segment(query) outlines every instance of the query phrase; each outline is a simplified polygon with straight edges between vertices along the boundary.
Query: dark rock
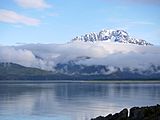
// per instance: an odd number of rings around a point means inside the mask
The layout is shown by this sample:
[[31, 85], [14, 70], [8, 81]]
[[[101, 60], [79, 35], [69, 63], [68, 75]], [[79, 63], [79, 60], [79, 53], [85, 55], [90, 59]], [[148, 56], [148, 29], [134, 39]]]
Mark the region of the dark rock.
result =
[[128, 110], [126, 109], [124, 109], [119, 113], [113, 114], [115, 115], [110, 114], [107, 116], [106, 117], [100, 116], [94, 119], [90, 119], [93, 120], [127, 120], [128, 116]]
[[101, 116], [99, 116], [96, 118], [90, 119], [93, 120], [106, 120], [105, 117]]
[[128, 110], [127, 109], [123, 109], [120, 113], [117, 113], [113, 115], [111, 120], [127, 120], [128, 116]]
[[160, 120], [160, 105], [155, 105], [157, 106], [138, 107], [134, 107], [130, 109], [130, 113], [128, 117], [128, 111], [127, 109], [123, 109], [121, 112], [117, 113], [113, 114], [115, 115], [110, 114], [107, 116], [106, 117], [100, 116], [96, 118], [90, 120]]
[[[139, 108], [140, 107], [134, 107], [130, 109], [130, 117], [129, 115], [130, 120], [156, 120], [160, 120], [160, 105], [156, 105], [158, 106], [143, 107]], [[159, 116], [159, 119], [158, 118]]]
[[104, 120], [111, 120], [112, 118], [112, 114], [110, 114], [104, 118], [106, 119]]

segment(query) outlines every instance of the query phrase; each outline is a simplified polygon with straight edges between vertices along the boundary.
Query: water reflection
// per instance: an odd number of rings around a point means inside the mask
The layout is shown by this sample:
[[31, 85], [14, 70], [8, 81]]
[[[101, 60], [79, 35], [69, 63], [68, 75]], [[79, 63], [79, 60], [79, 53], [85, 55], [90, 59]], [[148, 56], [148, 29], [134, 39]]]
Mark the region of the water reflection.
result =
[[6, 116], [14, 118], [15, 115], [20, 116], [24, 115], [30, 119], [34, 116], [41, 117], [42, 118], [47, 117], [48, 120], [50, 116], [53, 120], [88, 120], [93, 117], [100, 115], [105, 115], [112, 112], [117, 112], [125, 107], [140, 106], [147, 105], [151, 105], [159, 103], [160, 97], [160, 84], [114, 84], [92, 83], [50, 83], [46, 84], [0, 84], [0, 116], [6, 117]]

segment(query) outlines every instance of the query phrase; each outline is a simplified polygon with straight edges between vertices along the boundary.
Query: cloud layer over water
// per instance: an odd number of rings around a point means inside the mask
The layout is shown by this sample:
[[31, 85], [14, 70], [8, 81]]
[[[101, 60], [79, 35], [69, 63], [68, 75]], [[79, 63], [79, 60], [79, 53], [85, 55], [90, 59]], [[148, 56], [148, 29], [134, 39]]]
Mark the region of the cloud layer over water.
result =
[[70, 42], [72, 43], [60, 44], [29, 44], [18, 46], [0, 46], [0, 62], [10, 62], [20, 64], [29, 67], [34, 67], [43, 69], [48, 70], [53, 70], [57, 63], [66, 63], [71, 60], [77, 60], [77, 58], [86, 56], [91, 58], [89, 59], [78, 59], [77, 64], [92, 65], [105, 65], [118, 67], [123, 68], [125, 67], [143, 69], [148, 69], [152, 64], [158, 66], [160, 65], [160, 47], [156, 46], [144, 46], [129, 44], [116, 43], [102, 42], [93, 43], [87, 42], [89, 43], [81, 42]]

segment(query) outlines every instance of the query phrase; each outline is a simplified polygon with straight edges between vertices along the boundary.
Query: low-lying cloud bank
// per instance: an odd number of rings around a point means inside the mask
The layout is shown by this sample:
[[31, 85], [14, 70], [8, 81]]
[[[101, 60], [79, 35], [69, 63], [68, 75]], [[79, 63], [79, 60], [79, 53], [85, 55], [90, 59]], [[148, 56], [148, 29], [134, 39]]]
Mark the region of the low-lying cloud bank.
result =
[[[143, 69], [141, 70], [149, 69], [150, 65], [160, 66], [160, 47], [158, 46], [144, 46], [129, 44], [116, 43], [102, 42], [97, 42], [93, 43], [89, 42], [69, 42], [71, 43], [61, 44], [29, 44], [17, 46], [0, 46], [0, 62], [10, 62], [19, 64], [25, 66], [30, 67], [34, 67], [43, 69], [48, 70], [53, 70], [54, 72], [54, 67], [59, 63], [66, 63], [69, 61], [75, 61], [76, 64], [81, 64], [89, 66], [90, 65], [104, 65], [113, 66], [117, 67], [124, 68], [128, 67], [132, 69]], [[80, 59], [80, 57], [85, 57], [83, 56], [90, 58], [88, 59]]]

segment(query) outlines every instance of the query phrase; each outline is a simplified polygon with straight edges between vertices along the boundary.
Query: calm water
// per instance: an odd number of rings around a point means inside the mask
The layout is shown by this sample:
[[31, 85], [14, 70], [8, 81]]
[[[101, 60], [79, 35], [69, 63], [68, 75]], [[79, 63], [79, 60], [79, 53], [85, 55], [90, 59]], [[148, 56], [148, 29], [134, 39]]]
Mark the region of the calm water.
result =
[[160, 103], [160, 84], [133, 84], [129, 83], [127, 84], [123, 84], [95, 83], [48, 83], [44, 84], [0, 84], [0, 120], [89, 120], [94, 117], [101, 115], [106, 115], [109, 113], [114, 113], [119, 111], [125, 107], [129, 108], [135, 106], [154, 105]]

